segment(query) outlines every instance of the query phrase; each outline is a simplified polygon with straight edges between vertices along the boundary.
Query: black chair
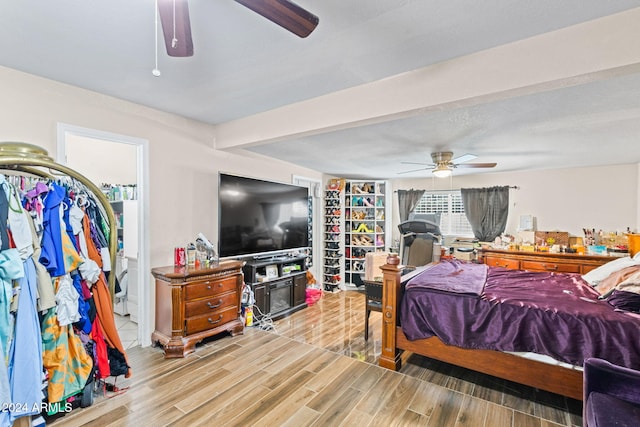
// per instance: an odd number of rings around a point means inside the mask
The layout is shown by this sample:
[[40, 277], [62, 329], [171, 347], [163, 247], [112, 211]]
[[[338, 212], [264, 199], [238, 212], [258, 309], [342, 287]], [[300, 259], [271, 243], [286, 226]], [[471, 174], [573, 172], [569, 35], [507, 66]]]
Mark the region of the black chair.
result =
[[382, 282], [374, 281], [364, 281], [365, 291], [365, 341], [369, 340], [368, 339], [369, 331], [369, 318], [371, 311], [382, 312], [382, 290], [383, 292]]

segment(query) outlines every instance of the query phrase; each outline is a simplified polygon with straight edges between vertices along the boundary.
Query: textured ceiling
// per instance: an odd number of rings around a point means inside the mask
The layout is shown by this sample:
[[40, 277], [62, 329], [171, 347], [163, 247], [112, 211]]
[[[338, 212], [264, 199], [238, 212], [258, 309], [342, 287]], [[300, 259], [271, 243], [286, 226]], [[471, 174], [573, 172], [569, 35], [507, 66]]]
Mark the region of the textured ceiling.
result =
[[[535, 0], [444, 1], [427, 0], [297, 0], [298, 4], [320, 16], [319, 28], [307, 38], [301, 40], [231, 0], [189, 1], [195, 52], [192, 58], [170, 58], [160, 44], [157, 63], [162, 75], [155, 78], [151, 72], [155, 65], [155, 10], [153, 1], [109, 0], [66, 0], [46, 1], [24, 0], [0, 3], [0, 65], [30, 73], [213, 124], [219, 124], [357, 86], [637, 7], [637, 0]], [[455, 154], [474, 153], [480, 162], [498, 162], [499, 171], [640, 162], [640, 74], [630, 73], [581, 84], [457, 108], [447, 108], [405, 118], [259, 144], [250, 150], [335, 175], [384, 177], [419, 176], [428, 172], [397, 175], [414, 167], [400, 162], [429, 160], [432, 150], [451, 149]], [[629, 49], [638, 49], [638, 40], [632, 40]], [[460, 173], [479, 172], [459, 169]]]

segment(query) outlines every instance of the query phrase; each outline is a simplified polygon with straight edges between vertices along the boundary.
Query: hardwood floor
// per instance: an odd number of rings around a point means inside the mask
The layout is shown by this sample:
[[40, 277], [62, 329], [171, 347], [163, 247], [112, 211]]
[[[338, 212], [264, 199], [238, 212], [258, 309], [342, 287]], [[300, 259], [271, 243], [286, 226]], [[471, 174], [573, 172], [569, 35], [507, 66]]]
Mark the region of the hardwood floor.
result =
[[581, 426], [581, 403], [411, 354], [403, 354], [403, 370], [398, 373], [376, 366], [380, 351], [381, 314], [376, 312], [371, 313], [369, 341], [364, 341], [364, 295], [357, 291], [334, 293], [326, 293], [318, 303], [283, 319], [262, 325], [246, 328], [243, 336], [210, 339], [198, 345], [195, 353], [183, 359], [164, 359], [162, 349], [135, 347], [127, 350], [134, 374], [130, 379], [118, 378], [116, 385], [127, 390], [116, 396], [114, 392], [98, 393], [94, 405], [46, 420], [52, 426], [138, 426], [257, 425], [264, 426], [351, 425], [366, 426], [418, 425], [425, 426]]

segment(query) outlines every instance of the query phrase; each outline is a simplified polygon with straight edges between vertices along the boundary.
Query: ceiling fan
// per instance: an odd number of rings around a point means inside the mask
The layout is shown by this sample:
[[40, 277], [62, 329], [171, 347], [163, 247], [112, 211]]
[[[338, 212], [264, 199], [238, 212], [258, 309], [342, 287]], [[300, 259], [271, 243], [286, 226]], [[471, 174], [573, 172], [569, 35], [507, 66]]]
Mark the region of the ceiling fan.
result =
[[431, 154], [433, 163], [405, 162], [401, 162], [404, 164], [411, 164], [424, 165], [427, 167], [401, 172], [400, 174], [413, 172], [423, 170], [432, 170], [432, 173], [437, 177], [447, 177], [451, 175], [454, 168], [494, 168], [498, 163], [464, 163], [476, 158], [478, 156], [471, 154], [465, 154], [456, 158], [453, 158], [453, 153], [448, 151], [444, 152], [435, 152]]
[[[167, 54], [176, 57], [187, 57], [193, 55], [193, 45], [187, 0], [158, 0], [158, 10], [162, 25]], [[278, 25], [302, 38], [307, 37], [316, 27], [319, 21], [318, 17], [288, 0], [234, 0]]]

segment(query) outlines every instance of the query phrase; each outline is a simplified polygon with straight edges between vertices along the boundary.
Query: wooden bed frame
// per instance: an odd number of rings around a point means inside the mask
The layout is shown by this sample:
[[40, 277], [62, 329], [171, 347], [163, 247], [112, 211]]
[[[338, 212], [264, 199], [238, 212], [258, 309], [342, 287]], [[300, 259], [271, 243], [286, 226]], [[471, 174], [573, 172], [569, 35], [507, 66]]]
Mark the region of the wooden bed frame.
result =
[[408, 351], [434, 359], [497, 377], [579, 400], [583, 400], [583, 375], [582, 371], [549, 364], [498, 351], [468, 349], [447, 345], [436, 337], [411, 341], [407, 339], [398, 323], [400, 302], [401, 274], [398, 257], [393, 254], [387, 258], [387, 263], [381, 267], [383, 271], [383, 285], [382, 308], [383, 321], [382, 328], [382, 349], [379, 366], [398, 371], [401, 367], [400, 355], [402, 350]]

